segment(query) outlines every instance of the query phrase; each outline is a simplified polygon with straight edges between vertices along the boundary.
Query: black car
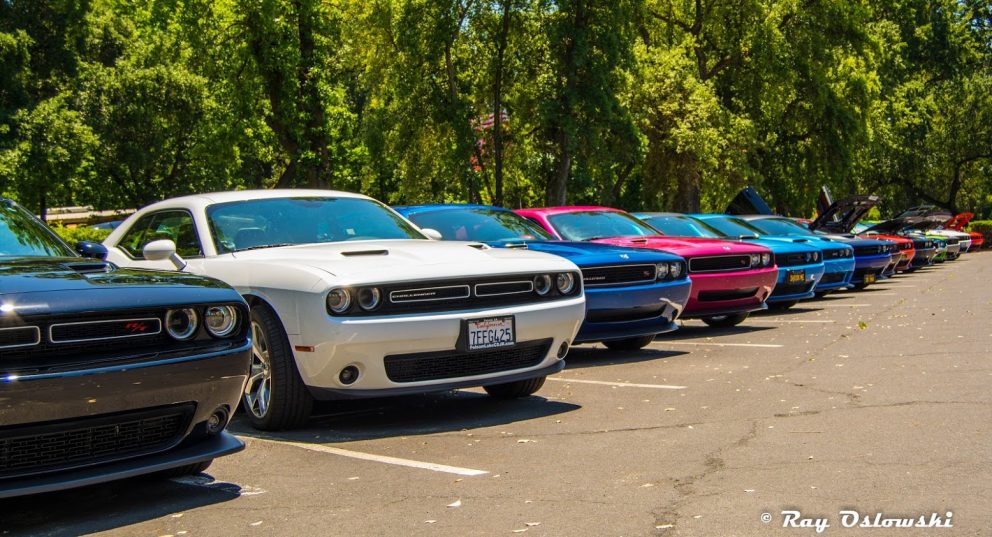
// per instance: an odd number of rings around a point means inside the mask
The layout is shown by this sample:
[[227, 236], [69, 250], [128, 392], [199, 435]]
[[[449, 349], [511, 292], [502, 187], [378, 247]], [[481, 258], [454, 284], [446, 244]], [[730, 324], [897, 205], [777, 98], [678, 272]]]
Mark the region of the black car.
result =
[[12, 201], [0, 198], [0, 498], [75, 487], [150, 473], [178, 475], [203, 471], [214, 458], [243, 450], [245, 444], [224, 430], [239, 401], [250, 368], [250, 346], [247, 305], [236, 291], [217, 280], [185, 274], [123, 269], [103, 260], [107, 252], [100, 244], [80, 243], [75, 252], [39, 220]]

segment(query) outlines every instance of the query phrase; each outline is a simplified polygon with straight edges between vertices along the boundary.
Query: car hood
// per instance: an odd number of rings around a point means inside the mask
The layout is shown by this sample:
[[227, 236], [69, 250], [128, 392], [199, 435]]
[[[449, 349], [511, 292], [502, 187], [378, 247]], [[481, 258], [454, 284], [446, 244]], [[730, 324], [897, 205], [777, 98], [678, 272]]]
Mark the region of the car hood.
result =
[[757, 214], [764, 215], [774, 215], [775, 213], [755, 189], [750, 186], [745, 186], [735, 197], [730, 203], [724, 212], [725, 214], [736, 215], [753, 215]]
[[781, 254], [818, 252], [822, 249], [818, 247], [810, 239], [791, 237], [767, 237], [763, 236], [756, 239], [748, 238], [741, 241], [760, 245], [771, 249], [776, 255]]
[[879, 201], [878, 196], [870, 195], [858, 195], [834, 202], [827, 207], [810, 225], [810, 229], [814, 231], [822, 231], [836, 233], [849, 233], [853, 228]]
[[248, 264], [265, 265], [274, 269], [280, 266], [306, 266], [331, 275], [353, 281], [370, 281], [383, 282], [421, 280], [494, 274], [576, 270], [576, 266], [564, 258], [530, 250], [495, 248], [476, 242], [416, 240], [376, 240], [288, 246], [238, 252], [231, 254], [236, 263], [244, 266]]
[[664, 252], [639, 248], [622, 247], [613, 245], [587, 242], [527, 240], [512, 239], [504, 241], [494, 241], [486, 243], [494, 247], [525, 248], [531, 251], [543, 252], [564, 257], [581, 267], [609, 264], [622, 264], [653, 263], [679, 260], [678, 256]]
[[872, 232], [897, 234], [902, 230], [907, 229], [919, 229], [918, 226], [926, 222], [923, 217], [915, 216], [910, 216], [906, 217], [900, 217], [877, 223], [864, 230], [863, 233]]
[[659, 236], [616, 237], [597, 239], [591, 242], [624, 246], [646, 248], [668, 251], [684, 257], [755, 253], [763, 253], [768, 252], [767, 248], [753, 244], [717, 239], [695, 238], [682, 238]]

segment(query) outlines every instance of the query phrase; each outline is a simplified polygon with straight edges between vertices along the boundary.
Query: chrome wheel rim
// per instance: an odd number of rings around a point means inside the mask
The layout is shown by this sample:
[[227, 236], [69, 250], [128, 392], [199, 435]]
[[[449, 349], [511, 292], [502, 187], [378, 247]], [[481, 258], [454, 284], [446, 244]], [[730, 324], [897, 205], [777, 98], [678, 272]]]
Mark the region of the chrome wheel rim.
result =
[[265, 331], [258, 322], [252, 321], [251, 325], [252, 331], [252, 359], [250, 372], [244, 395], [245, 405], [256, 418], [264, 418], [268, 411], [271, 395], [271, 371], [270, 350]]

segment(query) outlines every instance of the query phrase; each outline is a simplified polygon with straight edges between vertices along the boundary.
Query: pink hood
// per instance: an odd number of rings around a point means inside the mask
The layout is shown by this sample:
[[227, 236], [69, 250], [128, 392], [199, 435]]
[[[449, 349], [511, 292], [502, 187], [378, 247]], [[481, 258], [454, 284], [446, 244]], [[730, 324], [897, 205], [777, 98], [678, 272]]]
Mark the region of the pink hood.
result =
[[597, 239], [589, 242], [595, 242], [621, 246], [646, 248], [664, 250], [688, 258], [703, 256], [761, 253], [771, 253], [768, 248], [758, 245], [718, 239], [698, 238], [680, 238], [660, 236], [633, 236], [629, 237], [616, 237]]

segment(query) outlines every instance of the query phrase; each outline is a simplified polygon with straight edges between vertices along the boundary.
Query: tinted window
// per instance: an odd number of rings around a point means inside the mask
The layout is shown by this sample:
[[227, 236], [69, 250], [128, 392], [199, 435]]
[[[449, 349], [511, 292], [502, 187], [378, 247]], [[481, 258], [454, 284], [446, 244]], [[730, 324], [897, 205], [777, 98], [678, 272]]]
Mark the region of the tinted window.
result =
[[0, 200], [0, 256], [61, 257], [74, 257], [78, 256], [67, 245], [42, 223], [24, 209], [9, 200]]
[[724, 236], [729, 237], [749, 236], [765, 234], [761, 230], [751, 225], [746, 221], [742, 219], [734, 217], [719, 217], [715, 218], [706, 218], [705, 222]]
[[559, 235], [568, 240], [581, 241], [601, 238], [631, 236], [650, 236], [659, 235], [658, 231], [630, 215], [624, 213], [609, 211], [582, 211], [578, 212], [556, 214], [548, 218], [550, 222]]
[[641, 219], [646, 222], [666, 235], [680, 237], [720, 237], [724, 236], [715, 229], [703, 222], [690, 217], [674, 215], [659, 215], [655, 216], [646, 216]]
[[275, 198], [232, 202], [212, 205], [207, 210], [207, 216], [213, 238], [219, 253], [274, 246], [377, 239], [426, 239], [414, 226], [377, 201], [360, 198], [334, 198], [300, 197], [296, 198]]
[[552, 236], [529, 220], [509, 211], [477, 208], [447, 209], [412, 214], [409, 218], [420, 227], [436, 229], [446, 240], [497, 241], [512, 239], [539, 240], [552, 240]]
[[759, 229], [764, 233], [774, 235], [810, 236], [813, 233], [807, 228], [791, 220], [780, 218], [755, 219], [749, 223]]
[[143, 249], [149, 242], [166, 239], [171, 240], [176, 244], [177, 252], [181, 257], [201, 257], [203, 254], [191, 213], [184, 210], [166, 210], [148, 214], [139, 218], [118, 243], [119, 247], [135, 259], [143, 259]]

